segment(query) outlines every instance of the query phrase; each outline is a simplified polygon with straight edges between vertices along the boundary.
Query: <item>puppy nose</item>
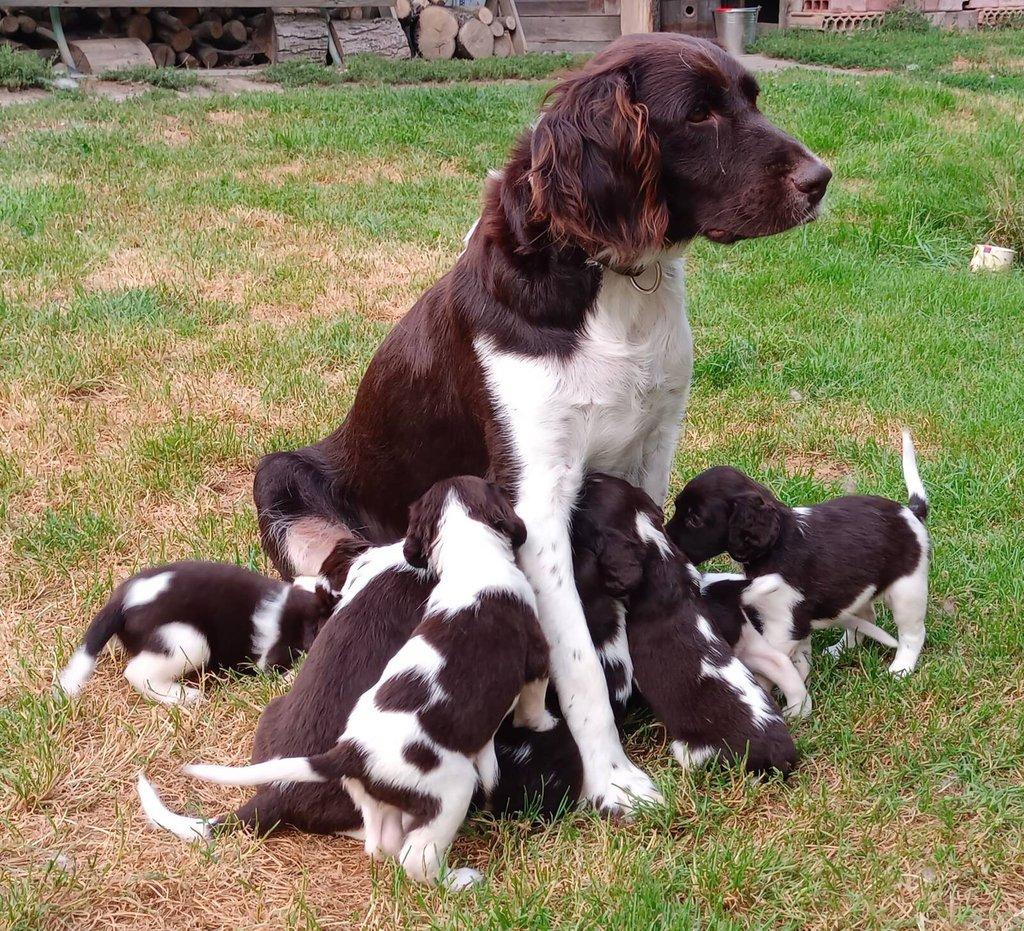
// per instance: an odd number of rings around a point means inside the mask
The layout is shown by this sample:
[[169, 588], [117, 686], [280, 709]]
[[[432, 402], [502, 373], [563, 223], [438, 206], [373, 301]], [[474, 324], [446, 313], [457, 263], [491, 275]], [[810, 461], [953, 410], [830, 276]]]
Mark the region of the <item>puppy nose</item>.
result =
[[821, 200], [832, 177], [832, 172], [825, 163], [817, 159], [812, 159], [807, 161], [793, 173], [792, 180], [795, 187], [802, 193], [806, 194], [811, 202], [815, 204]]

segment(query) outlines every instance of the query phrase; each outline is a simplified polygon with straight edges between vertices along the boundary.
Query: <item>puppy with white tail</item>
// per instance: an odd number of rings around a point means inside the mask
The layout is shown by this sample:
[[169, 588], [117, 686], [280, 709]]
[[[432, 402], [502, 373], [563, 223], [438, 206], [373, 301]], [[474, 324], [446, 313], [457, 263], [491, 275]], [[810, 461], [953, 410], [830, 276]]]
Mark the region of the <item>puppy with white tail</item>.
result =
[[[275, 759], [247, 767], [189, 766], [186, 771], [200, 778], [231, 785], [265, 785], [271, 783], [342, 783], [362, 810], [367, 854], [395, 856], [413, 880], [437, 882], [448, 848], [465, 818], [478, 780], [487, 791], [497, 778], [492, 736], [511, 709], [517, 724], [544, 731], [556, 723], [545, 708], [549, 651], [536, 617], [533, 590], [515, 562], [515, 551], [525, 540], [526, 529], [499, 488], [479, 478], [464, 477], [438, 483], [412, 507], [404, 551], [410, 565], [429, 568], [438, 577], [421, 622], [406, 645], [391, 659], [377, 682], [358, 700], [334, 749], [317, 755]], [[454, 871], [445, 880], [459, 886], [475, 878], [467, 871]]]
[[[692, 479], [676, 499], [675, 512], [666, 529], [671, 537], [697, 564], [726, 551], [740, 564], [750, 582], [743, 594], [744, 603], [758, 612], [766, 641], [792, 659], [804, 680], [810, 669], [810, 634], [814, 627], [835, 626], [846, 628], [840, 650], [864, 634], [898, 649], [889, 670], [897, 676], [911, 672], [916, 666], [925, 638], [930, 540], [924, 524], [928, 514], [927, 496], [919, 475], [913, 442], [908, 431], [903, 431], [903, 471], [909, 499], [906, 504], [875, 496], [848, 495], [808, 507], [787, 508], [768, 489], [733, 467], [714, 467]], [[895, 641], [874, 624], [874, 604], [880, 600], [890, 608], [899, 635]]]
[[338, 600], [325, 579], [305, 576], [289, 583], [270, 579], [236, 565], [207, 562], [186, 561], [144, 570], [118, 586], [91, 622], [82, 643], [58, 677], [59, 687], [69, 697], [77, 696], [94, 673], [98, 657], [111, 639], [117, 638], [131, 657], [123, 675], [144, 697], [166, 704], [190, 703], [202, 697], [199, 690], [176, 681], [182, 676], [205, 669], [289, 668], [301, 652], [307, 651]]

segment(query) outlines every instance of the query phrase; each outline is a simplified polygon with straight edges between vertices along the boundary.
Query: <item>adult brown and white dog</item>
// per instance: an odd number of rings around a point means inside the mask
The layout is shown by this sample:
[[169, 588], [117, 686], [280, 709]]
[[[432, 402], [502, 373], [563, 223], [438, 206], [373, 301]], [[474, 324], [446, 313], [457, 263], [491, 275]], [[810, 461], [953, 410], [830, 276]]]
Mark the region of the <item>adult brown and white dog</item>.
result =
[[410, 504], [436, 481], [461, 473], [488, 476], [508, 489], [529, 533], [519, 559], [537, 595], [539, 618], [551, 649], [551, 670], [562, 709], [583, 756], [585, 796], [607, 810], [628, 811], [635, 799], [658, 800], [652, 781], [628, 761], [620, 745], [601, 670], [574, 584], [569, 534], [571, 510], [588, 469], [622, 476], [663, 502], [688, 393], [692, 364], [692, 340], [686, 316], [682, 250], [697, 235], [722, 243], [781, 232], [815, 218], [832, 173], [820, 159], [772, 124], [757, 108], [757, 83], [736, 61], [712, 43], [676, 34], [622, 37], [553, 88], [536, 124], [520, 136], [503, 168], [488, 182], [481, 216], [454, 268], [429, 290], [393, 329], [372, 359], [347, 419], [337, 431], [311, 447], [268, 455], [259, 466], [254, 489], [264, 547], [285, 577], [315, 571], [347, 527], [378, 543], [401, 536]]

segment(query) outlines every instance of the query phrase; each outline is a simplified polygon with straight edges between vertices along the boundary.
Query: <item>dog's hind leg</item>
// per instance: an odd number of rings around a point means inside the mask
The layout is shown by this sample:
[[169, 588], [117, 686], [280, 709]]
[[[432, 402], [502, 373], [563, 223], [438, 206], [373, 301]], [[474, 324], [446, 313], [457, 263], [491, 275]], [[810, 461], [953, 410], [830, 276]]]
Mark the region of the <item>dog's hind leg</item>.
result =
[[[476, 782], [476, 769], [467, 759], [466, 771], [452, 774], [452, 778], [446, 781], [444, 798], [438, 798], [440, 809], [430, 820], [416, 825], [407, 834], [398, 858], [409, 877], [418, 882], [435, 883], [438, 879], [448, 851], [467, 814]], [[461, 888], [470, 883], [455, 878], [448, 886]], [[460, 877], [464, 871], [452, 871]]]
[[740, 639], [735, 648], [735, 654], [753, 674], [765, 676], [771, 683], [778, 686], [785, 696], [786, 705], [782, 713], [787, 717], [805, 717], [811, 714], [812, 702], [803, 679], [790, 658], [775, 648], [749, 624], [745, 624], [741, 630]]
[[895, 675], [906, 675], [915, 668], [925, 640], [925, 618], [927, 607], [927, 577], [919, 573], [897, 580], [883, 596], [892, 613], [898, 632], [898, 649], [894, 660], [888, 670]]
[[145, 698], [165, 704], [188, 704], [201, 700], [202, 692], [198, 689], [182, 685], [177, 680], [189, 672], [202, 670], [211, 657], [209, 642], [201, 633], [189, 625], [180, 623], [169, 623], [158, 628], [150, 638], [148, 647], [136, 655], [127, 665], [124, 672], [125, 677]]

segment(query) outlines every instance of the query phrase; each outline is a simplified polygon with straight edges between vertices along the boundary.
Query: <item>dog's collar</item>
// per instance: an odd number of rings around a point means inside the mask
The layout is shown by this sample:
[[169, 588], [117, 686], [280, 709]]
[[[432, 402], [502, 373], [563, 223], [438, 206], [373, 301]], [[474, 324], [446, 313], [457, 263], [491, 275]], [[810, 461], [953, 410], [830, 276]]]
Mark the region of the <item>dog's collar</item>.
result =
[[[664, 275], [662, 264], [660, 260], [656, 260], [646, 265], [627, 267], [618, 266], [598, 261], [592, 263], [598, 265], [624, 277], [629, 278], [634, 288], [639, 292], [645, 294], [652, 294], [660, 288]], [[653, 271], [653, 281], [648, 285], [643, 283], [648, 274]]]

